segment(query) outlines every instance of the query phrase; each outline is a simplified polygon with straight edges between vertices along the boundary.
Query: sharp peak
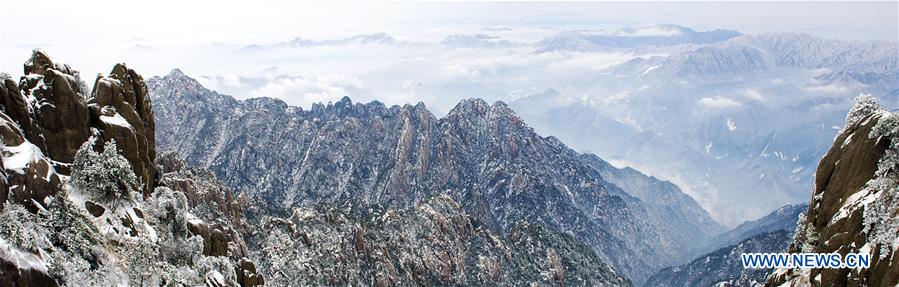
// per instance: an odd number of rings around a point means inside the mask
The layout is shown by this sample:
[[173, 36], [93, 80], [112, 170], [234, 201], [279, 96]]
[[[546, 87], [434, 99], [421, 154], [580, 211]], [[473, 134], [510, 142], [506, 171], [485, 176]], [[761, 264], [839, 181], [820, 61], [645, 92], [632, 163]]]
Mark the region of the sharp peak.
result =
[[174, 68], [166, 75], [161, 78], [168, 79], [172, 79], [192, 82], [197, 84], [198, 85], [203, 86], [196, 79], [188, 75], [178, 68]]
[[174, 68], [165, 76], [168, 77], [187, 77], [187, 75], [183, 73], [183, 71], [182, 70], [178, 68]]
[[166, 75], [158, 78], [162, 80], [177, 82], [181, 84], [181, 85], [185, 85], [205, 90], [210, 90], [204, 86], [198, 81], [194, 78], [186, 74], [178, 68], [174, 68]]
[[24, 74], [38, 73], [42, 73], [45, 68], [54, 68], [55, 64], [51, 58], [47, 53], [40, 49], [33, 49], [32, 54], [24, 64], [23, 67]]
[[494, 113], [516, 115], [514, 111], [503, 101], [497, 101], [492, 104], [489, 104], [484, 100], [480, 98], [470, 98], [461, 100], [448, 114], [471, 114], [469, 113], [480, 114]]

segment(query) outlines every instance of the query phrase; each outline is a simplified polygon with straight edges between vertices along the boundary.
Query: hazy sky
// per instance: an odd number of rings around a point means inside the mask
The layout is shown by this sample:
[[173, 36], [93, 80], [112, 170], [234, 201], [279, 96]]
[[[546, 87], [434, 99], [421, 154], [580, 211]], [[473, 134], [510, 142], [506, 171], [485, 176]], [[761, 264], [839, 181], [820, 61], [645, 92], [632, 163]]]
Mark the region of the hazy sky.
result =
[[[104, 71], [114, 62], [141, 62], [129, 52], [169, 47], [188, 49], [220, 44], [239, 45], [285, 41], [298, 36], [314, 39], [327, 39], [362, 33], [387, 32], [399, 39], [430, 40], [436, 41], [449, 34], [493, 27], [512, 27], [521, 32], [515, 40], [534, 41], [554, 30], [595, 28], [666, 23], [683, 25], [699, 30], [726, 28], [752, 34], [767, 32], [807, 32], [830, 38], [896, 41], [897, 37], [897, 2], [744, 2], [538, 3], [469, 3], [411, 2], [321, 3], [282, 1], [26, 1], [0, 0], [0, 51], [0, 69], [15, 75], [21, 74], [21, 65], [32, 48], [39, 47], [88, 74]], [[178, 55], [172, 55], [172, 63], [156, 63], [158, 67], [138, 67], [151, 74], [162, 73], [177, 65]]]
[[[82, 77], [90, 86], [98, 73], [107, 73], [115, 63], [124, 62], [146, 77], [165, 74], [177, 67], [206, 87], [240, 99], [263, 96], [281, 99], [292, 105], [308, 108], [314, 103], [333, 101], [349, 95], [356, 103], [377, 100], [390, 105], [423, 102], [438, 116], [448, 112], [462, 97], [509, 101], [551, 90], [563, 93], [568, 100], [579, 101], [596, 98], [601, 102], [625, 100], [631, 91], [605, 90], [602, 85], [579, 89], [579, 84], [602, 70], [632, 59], [658, 55], [640, 51], [534, 53], [534, 45], [500, 49], [444, 49], [435, 44], [448, 35], [484, 33], [514, 42], [531, 43], [568, 29], [617, 29], [623, 27], [674, 23], [701, 31], [723, 28], [750, 34], [773, 32], [803, 32], [834, 39], [897, 41], [897, 2], [726, 2], [486, 3], [482, 2], [448, 3], [425, 2], [411, 3], [316, 3], [285, 1], [87, 1], [50, 1], [0, 0], [0, 70], [18, 78], [22, 73], [22, 65], [35, 47], [45, 50], [56, 61], [65, 63], [82, 72]], [[648, 167], [641, 170], [676, 182], [726, 225], [759, 216], [788, 202], [807, 199], [807, 189], [796, 191], [774, 203], [768, 201], [742, 202], [743, 210], [734, 209], [733, 201], [742, 200], [724, 190], [708, 189], [696, 182], [680, 181], [663, 167], [652, 171]], [[305, 47], [297, 49], [270, 49], [263, 52], [240, 50], [250, 44], [269, 45], [299, 37], [318, 41], [382, 32], [404, 43], [395, 45], [358, 45]], [[722, 110], [742, 108], [740, 95], [711, 95], [696, 102], [698, 108]], [[740, 90], [738, 94], [753, 94], [752, 98], [764, 98], [766, 83]], [[604, 106], [603, 113], [624, 123], [636, 123], [630, 113], [616, 115]], [[849, 89], [837, 86], [823, 86], [819, 96], [832, 97], [831, 90]], [[802, 73], [798, 81], [772, 81], [780, 90], [780, 82], [803, 84], [808, 78]], [[789, 99], [797, 98], [793, 90], [786, 90], [790, 97], [767, 97]], [[802, 87], [820, 87], [815, 82]]]

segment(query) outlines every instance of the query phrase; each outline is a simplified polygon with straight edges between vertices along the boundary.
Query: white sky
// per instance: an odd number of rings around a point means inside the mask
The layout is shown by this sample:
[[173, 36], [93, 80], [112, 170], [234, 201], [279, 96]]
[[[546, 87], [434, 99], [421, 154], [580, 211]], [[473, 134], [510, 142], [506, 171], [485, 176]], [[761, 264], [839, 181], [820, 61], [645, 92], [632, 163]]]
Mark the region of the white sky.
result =
[[[853, 40], [897, 40], [897, 2], [748, 2], [534, 3], [471, 3], [404, 2], [320, 3], [285, 1], [169, 1], [38, 1], [0, 0], [0, 70], [15, 75], [21, 74], [21, 64], [28, 56], [32, 48], [39, 47], [88, 75], [104, 71], [115, 62], [142, 62], [129, 51], [140, 49], [173, 48], [198, 49], [218, 44], [246, 45], [255, 43], [268, 44], [295, 38], [328, 39], [363, 33], [387, 32], [397, 38], [421, 41], [437, 41], [444, 36], [460, 31], [474, 31], [488, 27], [528, 28], [533, 33], [520, 33], [520, 40], [537, 40], [552, 30], [666, 23], [683, 25], [699, 30], [726, 28], [752, 34], [768, 32], [806, 32], [826, 37]], [[161, 74], [178, 65], [179, 55], [172, 55], [172, 63], [156, 63], [159, 67], [145, 67], [144, 73]]]

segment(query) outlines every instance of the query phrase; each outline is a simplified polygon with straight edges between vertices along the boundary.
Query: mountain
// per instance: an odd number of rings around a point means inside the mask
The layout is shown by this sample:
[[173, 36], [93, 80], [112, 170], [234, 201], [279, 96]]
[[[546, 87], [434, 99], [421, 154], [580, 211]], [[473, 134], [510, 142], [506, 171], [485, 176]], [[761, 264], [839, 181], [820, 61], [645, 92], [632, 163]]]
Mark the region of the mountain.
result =
[[[445, 193], [461, 204], [464, 210], [495, 232], [505, 232], [520, 220], [570, 234], [587, 244], [604, 260], [636, 283], [646, 279], [652, 270], [677, 263], [692, 256], [684, 247], [694, 243], [689, 240], [713, 235], [691, 235], [687, 238], [663, 232], [672, 228], [669, 220], [659, 219], [655, 208], [607, 181], [592, 167], [581, 160], [580, 155], [552, 137], [540, 137], [503, 103], [490, 104], [478, 99], [462, 101], [443, 118], [438, 119], [421, 104], [387, 107], [380, 103], [354, 104], [347, 98], [335, 103], [317, 104], [307, 111], [270, 98], [258, 98], [241, 101], [207, 90], [194, 80], [176, 71], [166, 77], [150, 79], [149, 84], [157, 109], [157, 138], [160, 145], [177, 151], [190, 163], [209, 168], [222, 180], [240, 192], [259, 199], [271, 215], [287, 216], [292, 208], [321, 203], [338, 203], [353, 199], [361, 204], [405, 208], [420, 204], [436, 193]], [[715, 222], [689, 219], [708, 226], [695, 227], [690, 230], [715, 230]]]
[[241, 207], [210, 173], [185, 169], [171, 165], [165, 159], [155, 163], [154, 116], [146, 85], [140, 75], [123, 64], [116, 64], [108, 76], [98, 75], [92, 92], [88, 93], [79, 73], [67, 65], [55, 63], [43, 52], [35, 50], [24, 66], [24, 74], [18, 84], [5, 74], [0, 77], [0, 134], [2, 138], [2, 168], [0, 172], [0, 282], [5, 286], [89, 286], [158, 285], [261, 286], [263, 282], [248, 254], [242, 235]]
[[716, 237], [700, 248], [710, 251], [685, 264], [663, 269], [651, 277], [644, 286], [759, 286], [763, 284], [767, 275], [773, 270], [767, 269], [752, 269], [748, 270], [743, 268], [740, 254], [747, 253], [772, 253], [785, 251], [792, 240], [798, 220], [808, 208], [808, 204], [798, 204], [785, 206], [757, 220], [746, 222], [727, 232]]
[[845, 254], [851, 252], [871, 255], [869, 268], [850, 269], [778, 269], [769, 276], [766, 286], [805, 286], [810, 284], [828, 286], [864, 285], [869, 286], [895, 286], [899, 281], [899, 256], [895, 256], [899, 246], [899, 222], [897, 192], [899, 152], [899, 114], [887, 111], [870, 96], [859, 96], [846, 118], [846, 124], [834, 141], [832, 147], [821, 160], [816, 173], [815, 182], [807, 217], [797, 226], [797, 233], [789, 247], [791, 253], [805, 252]]
[[797, 222], [800, 216], [806, 212], [808, 208], [808, 204], [799, 204], [787, 205], [759, 219], [742, 223], [736, 227], [716, 237], [708, 243], [704, 249], [709, 250], [714, 250], [723, 247], [732, 245], [759, 234], [768, 233], [781, 230], [791, 232], [795, 230]]
[[535, 44], [537, 52], [562, 51], [579, 51], [583, 52], [598, 51], [609, 51], [648, 47], [659, 47], [689, 44], [709, 44], [723, 41], [742, 35], [736, 31], [719, 29], [699, 32], [686, 27], [671, 24], [642, 27], [628, 27], [612, 31], [602, 30], [584, 30], [566, 31], [543, 39]]
[[298, 37], [290, 41], [277, 43], [269, 46], [257, 45], [250, 45], [239, 49], [242, 51], [259, 51], [271, 49], [285, 49], [302, 48], [320, 46], [332, 46], [355, 45], [384, 45], [393, 44], [397, 41], [393, 37], [385, 33], [376, 33], [372, 34], [367, 34], [355, 35], [345, 38], [324, 40], [318, 41]]
[[598, 171], [603, 178], [644, 202], [648, 206], [647, 211], [654, 214], [648, 217], [652, 220], [662, 220], [653, 224], [663, 229], [660, 233], [674, 238], [668, 239], [674, 241], [678, 239], [685, 240], [676, 247], [686, 250], [688, 254], [702, 251], [700, 242], [709, 242], [713, 237], [723, 232], [725, 228], [713, 220], [692, 198], [685, 194], [675, 185], [669, 182], [645, 175], [631, 168], [617, 168], [593, 154], [582, 154], [580, 159]]
[[[846, 41], [826, 39], [807, 34], [783, 33], [772, 34], [746, 35], [732, 38], [726, 41], [669, 56], [665, 62], [639, 65], [637, 70], [644, 72], [640, 77], [653, 72], [659, 78], [684, 78], [698, 81], [719, 80], [714, 73], [737, 75], [741, 77], [758, 77], [758, 73], [778, 68], [786, 68], [812, 70], [825, 68], [824, 72], [813, 78], [823, 84], [839, 84], [861, 88], [864, 92], [882, 94], [894, 91], [897, 87], [888, 83], [895, 83], [899, 68], [896, 52], [899, 48], [895, 42], [861, 41]], [[654, 66], [658, 68], [648, 70]]]
[[597, 286], [629, 286], [630, 282], [607, 265], [587, 246], [568, 235], [554, 232], [541, 226], [519, 222], [504, 236], [493, 232], [464, 212], [459, 204], [446, 195], [436, 195], [417, 207], [400, 210], [360, 205], [318, 206], [295, 209], [288, 218], [262, 216], [256, 226], [264, 227], [251, 234], [262, 273], [270, 274], [266, 281], [277, 286], [319, 285], [416, 286], [487, 285], [518, 286], [533, 284], [548, 285]]
[[460, 34], [447, 36], [440, 43], [441, 46], [449, 48], [510, 48], [519, 46], [523, 46], [523, 44], [512, 42], [499, 37], [485, 34], [476, 34], [472, 35]]

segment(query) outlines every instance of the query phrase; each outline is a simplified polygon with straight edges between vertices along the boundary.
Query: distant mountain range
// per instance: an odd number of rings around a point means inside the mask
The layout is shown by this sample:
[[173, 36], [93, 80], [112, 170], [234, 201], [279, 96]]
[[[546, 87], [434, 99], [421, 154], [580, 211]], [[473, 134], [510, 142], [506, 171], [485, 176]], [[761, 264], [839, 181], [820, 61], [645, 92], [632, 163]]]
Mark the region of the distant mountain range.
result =
[[472, 35], [464, 34], [449, 35], [440, 42], [441, 46], [449, 48], [509, 48], [525, 46], [527, 44], [512, 42], [499, 37], [486, 34], [476, 34]]
[[397, 42], [393, 37], [385, 33], [373, 33], [375, 34], [356, 35], [339, 39], [317, 41], [298, 37], [290, 41], [277, 43], [269, 46], [257, 45], [256, 44], [243, 47], [240, 51], [252, 52], [253, 51], [260, 51], [268, 49], [284, 49], [299, 48], [319, 46], [336, 46], [356, 44], [361, 45], [377, 44], [384, 45], [393, 44]]
[[[860, 42], [829, 40], [805, 34], [763, 34], [736, 36], [723, 41], [687, 48], [655, 49], [663, 55], [642, 56], [608, 68], [562, 79], [547, 85], [554, 88], [535, 92], [511, 102], [510, 106], [539, 131], [553, 134], [578, 150], [594, 152], [613, 162], [638, 168], [651, 174], [674, 181], [726, 225], [734, 225], [746, 218], [755, 218], [788, 202], [807, 201], [804, 191], [811, 185], [814, 170], [842, 123], [851, 99], [861, 93], [870, 93], [890, 107], [899, 107], [899, 69], [896, 42]], [[747, 208], [738, 210], [726, 207], [737, 204], [748, 204]]]
[[647, 47], [663, 47], [679, 45], [696, 45], [716, 43], [728, 40], [741, 35], [738, 31], [719, 29], [715, 30], [698, 32], [686, 27], [668, 24], [642, 27], [628, 27], [612, 31], [602, 30], [585, 30], [565, 31], [553, 36], [547, 37], [535, 44], [536, 52], [565, 51], [600, 52], [619, 51]]
[[[384, 33], [321, 41], [297, 41], [295, 46], [346, 43], [390, 43], [385, 53], [397, 47], [413, 47], [405, 50], [397, 63], [378, 69], [371, 78], [359, 77], [367, 86], [329, 85], [357, 98], [376, 99], [382, 94], [419, 98], [440, 114], [451, 110], [458, 100], [474, 96], [503, 101], [540, 134], [555, 136], [577, 151], [596, 154], [618, 166], [629, 166], [676, 184], [727, 227], [760, 217], [786, 204], [806, 201], [805, 190], [811, 185], [814, 170], [839, 128], [853, 96], [869, 92], [890, 108], [899, 107], [899, 67], [897, 42], [832, 40], [801, 33], [744, 34], [729, 30], [698, 31], [677, 25], [654, 25], [605, 30], [565, 30], [532, 42], [516, 42], [503, 37], [510, 31], [482, 30], [478, 33], [449, 35], [439, 42], [363, 41], [358, 39], [394, 39]], [[500, 55], [498, 60], [430, 63], [428, 53], [417, 54], [417, 46], [468, 59], [465, 53]], [[445, 78], [425, 74], [439, 64], [452, 67]], [[232, 91], [238, 94], [250, 87], [260, 87], [263, 80], [245, 78], [243, 87]], [[586, 67], [561, 68], [576, 62]], [[729, 208], [738, 203], [746, 208]]]

